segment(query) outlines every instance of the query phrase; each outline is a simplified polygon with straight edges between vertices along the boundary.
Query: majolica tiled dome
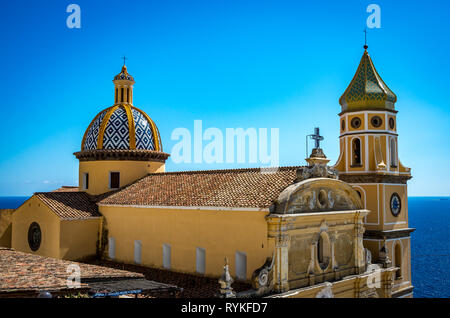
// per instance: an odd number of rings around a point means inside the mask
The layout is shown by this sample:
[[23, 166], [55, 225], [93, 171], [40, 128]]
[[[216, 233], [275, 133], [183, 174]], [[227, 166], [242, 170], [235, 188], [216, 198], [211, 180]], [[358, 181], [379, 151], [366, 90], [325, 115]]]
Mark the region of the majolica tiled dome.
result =
[[100, 112], [94, 119], [89, 126], [84, 135], [81, 148], [82, 151], [95, 150], [149, 150], [162, 151], [162, 146], [158, 129], [150, 117], [143, 111], [129, 104], [123, 104], [110, 107]]
[[397, 99], [396, 95], [389, 88], [382, 79], [376, 70], [372, 61], [367, 51], [367, 46], [364, 52], [357, 70], [351, 82], [343, 94], [340, 98], [339, 102], [342, 107], [342, 111], [351, 111], [369, 109], [383, 109], [394, 110], [394, 105]]

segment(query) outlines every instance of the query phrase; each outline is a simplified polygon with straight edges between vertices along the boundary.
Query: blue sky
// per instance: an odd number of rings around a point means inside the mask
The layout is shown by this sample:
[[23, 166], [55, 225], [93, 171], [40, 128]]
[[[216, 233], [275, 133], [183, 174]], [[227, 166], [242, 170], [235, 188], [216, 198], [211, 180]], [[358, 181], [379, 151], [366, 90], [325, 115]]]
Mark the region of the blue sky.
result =
[[[254, 1], [247, 0], [170, 1], [2, 1], [0, 13], [2, 74], [0, 81], [3, 116], [0, 145], [0, 195], [29, 195], [36, 191], [49, 191], [61, 185], [77, 185], [78, 162], [72, 153], [79, 150], [83, 133], [96, 113], [113, 104], [113, 76], [120, 71], [123, 55], [127, 56], [128, 71], [135, 77], [134, 104], [149, 114], [159, 127], [165, 151], [169, 153], [176, 141], [170, 139], [174, 128], [183, 127], [193, 130], [194, 119], [202, 119], [203, 128], [280, 128], [280, 165], [303, 165], [305, 155], [305, 137], [318, 125], [325, 138], [322, 146], [332, 164], [338, 159], [339, 109], [338, 100], [351, 80], [363, 52], [365, 22], [369, 15], [365, 8], [374, 2], [381, 7], [381, 28], [368, 30], [369, 52], [380, 75], [398, 97], [397, 101], [400, 161], [411, 168], [414, 177], [409, 183], [409, 195], [420, 196], [450, 195], [449, 179], [450, 95], [447, 78], [450, 67], [448, 34], [450, 27], [447, 21], [450, 5], [448, 1]], [[168, 171], [247, 167], [255, 164], [176, 164], [169, 159], [166, 166]], [[81, 6], [81, 29], [68, 29], [66, 8], [71, 2]]]

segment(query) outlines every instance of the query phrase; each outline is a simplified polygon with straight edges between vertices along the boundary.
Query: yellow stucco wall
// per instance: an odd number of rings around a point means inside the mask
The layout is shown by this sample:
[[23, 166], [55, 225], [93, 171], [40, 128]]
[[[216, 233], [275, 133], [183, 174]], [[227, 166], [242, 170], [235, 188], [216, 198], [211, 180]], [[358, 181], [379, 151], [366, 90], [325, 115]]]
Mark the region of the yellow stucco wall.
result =
[[[388, 230], [406, 228], [408, 227], [408, 209], [407, 190], [407, 186], [404, 184], [385, 184], [383, 186], [384, 196], [384, 200], [380, 202], [384, 202], [384, 230]], [[391, 212], [390, 207], [390, 199], [393, 193], [397, 193], [401, 199], [401, 210], [398, 216], [394, 216]]]
[[[363, 203], [371, 212], [367, 217], [365, 221], [366, 230], [388, 230], [408, 228], [408, 211], [407, 188], [407, 184], [392, 184], [378, 183], [366, 184], [351, 184], [355, 189], [361, 192]], [[399, 215], [395, 216], [391, 213], [390, 206], [390, 199], [393, 193], [397, 193], [401, 199], [401, 210]]]
[[[17, 209], [13, 215], [12, 232], [12, 248], [16, 249], [16, 250], [39, 255], [56, 258], [60, 257], [59, 248], [60, 229], [58, 216], [47, 207], [44, 203], [34, 196], [33, 196]], [[31, 250], [28, 244], [28, 233], [29, 227], [33, 222], [37, 222], [41, 228], [42, 240], [39, 248], [36, 252]]]
[[253, 271], [263, 265], [267, 257], [272, 255], [272, 250], [268, 248], [267, 225], [264, 217], [269, 212], [261, 211], [230, 211], [183, 209], [149, 208], [100, 206], [100, 212], [104, 215], [109, 237], [113, 237], [116, 243], [115, 258], [118, 262], [134, 263], [134, 241], [139, 239], [142, 243], [142, 264], [161, 268], [163, 264], [163, 244], [171, 244], [171, 270], [192, 273], [196, 273], [196, 248], [200, 247], [206, 250], [206, 276], [219, 276], [223, 273], [224, 258], [229, 257], [230, 273], [235, 277], [235, 251], [245, 252], [247, 256], [247, 279], [251, 278]]
[[[12, 242], [11, 247], [19, 251], [50, 257], [72, 260], [80, 259], [95, 254], [100, 226], [101, 218], [84, 219], [76, 220], [62, 220], [46, 205], [38, 197], [33, 196], [17, 209], [13, 215], [12, 222]], [[28, 243], [28, 232], [30, 225], [34, 222], [38, 223], [41, 229], [41, 243], [39, 248], [36, 252], [31, 250]]]
[[98, 237], [100, 228], [101, 220], [100, 218], [91, 218], [93, 219], [73, 220], [61, 220], [60, 227], [61, 225], [60, 246], [60, 258], [70, 260], [76, 260], [91, 256], [96, 254]]
[[352, 187], [356, 190], [361, 194], [361, 199], [364, 208], [372, 211], [365, 217], [364, 222], [367, 229], [367, 224], [379, 224], [379, 217], [377, 211], [379, 195], [378, 194], [378, 184], [363, 184], [365, 185], [352, 184]]
[[15, 210], [13, 209], [0, 209], [0, 247], [11, 247], [12, 227], [12, 216]]
[[80, 190], [83, 190], [83, 173], [89, 173], [89, 187], [86, 191], [87, 193], [95, 195], [107, 192], [111, 190], [109, 187], [109, 172], [120, 172], [120, 188], [139, 179], [150, 173], [160, 172], [164, 172], [165, 164], [161, 162], [145, 161], [113, 160], [102, 160], [100, 161], [80, 161], [79, 166], [79, 184]]

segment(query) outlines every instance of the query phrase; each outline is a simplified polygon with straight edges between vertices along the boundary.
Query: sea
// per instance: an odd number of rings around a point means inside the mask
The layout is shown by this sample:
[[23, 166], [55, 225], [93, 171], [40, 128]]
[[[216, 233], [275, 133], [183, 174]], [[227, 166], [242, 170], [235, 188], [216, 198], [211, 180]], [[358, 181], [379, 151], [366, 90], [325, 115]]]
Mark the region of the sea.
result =
[[[416, 229], [411, 235], [412, 280], [414, 287], [414, 297], [419, 298], [450, 298], [450, 292], [450, 197], [408, 197], [409, 215], [409, 226]], [[20, 206], [28, 197], [0, 197], [0, 209], [14, 209]]]

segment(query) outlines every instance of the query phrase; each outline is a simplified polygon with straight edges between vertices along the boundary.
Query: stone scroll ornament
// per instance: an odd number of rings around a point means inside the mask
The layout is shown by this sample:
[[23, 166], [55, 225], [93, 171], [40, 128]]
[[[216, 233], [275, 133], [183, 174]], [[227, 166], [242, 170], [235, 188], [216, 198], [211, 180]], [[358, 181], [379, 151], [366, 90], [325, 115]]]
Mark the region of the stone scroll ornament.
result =
[[275, 254], [271, 257], [267, 258], [263, 266], [254, 271], [252, 278], [252, 285], [255, 290], [257, 290], [257, 295], [262, 295], [270, 293], [273, 289], [273, 268], [274, 264]]

